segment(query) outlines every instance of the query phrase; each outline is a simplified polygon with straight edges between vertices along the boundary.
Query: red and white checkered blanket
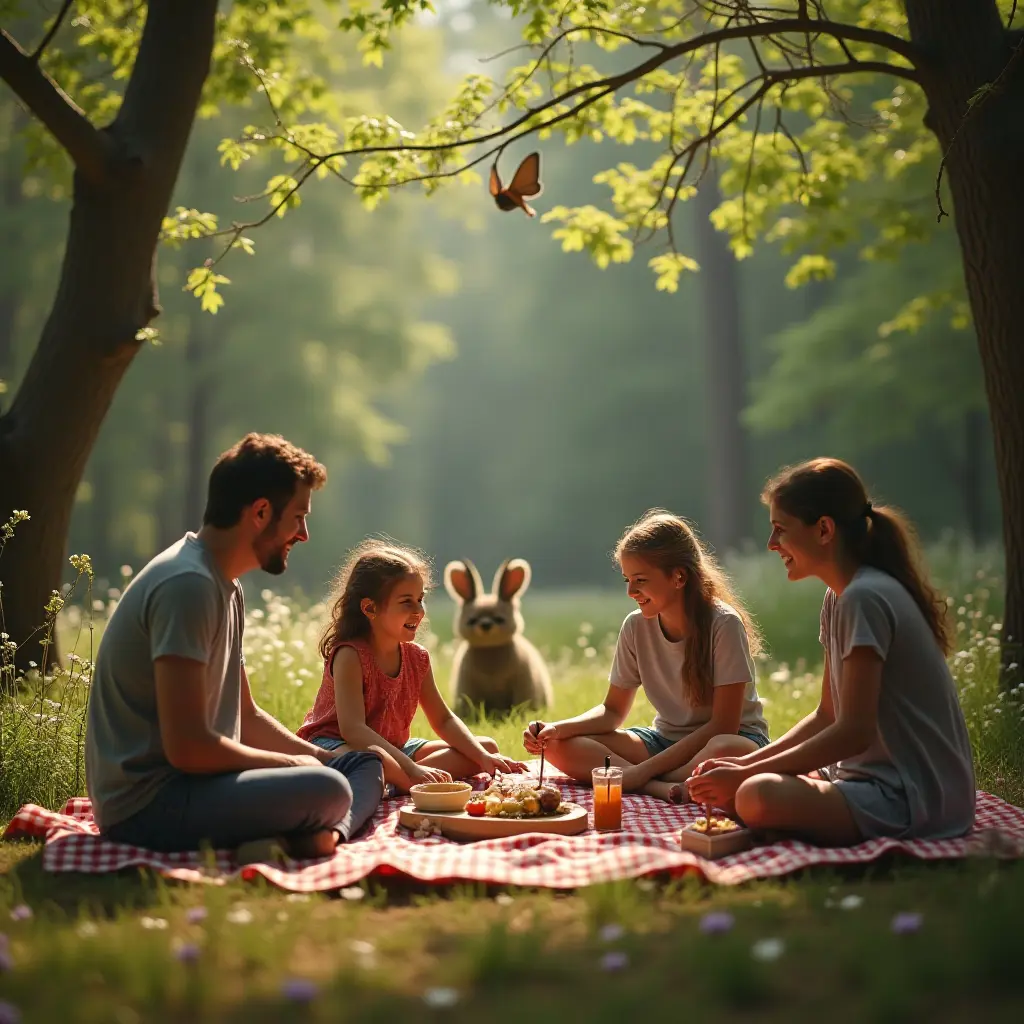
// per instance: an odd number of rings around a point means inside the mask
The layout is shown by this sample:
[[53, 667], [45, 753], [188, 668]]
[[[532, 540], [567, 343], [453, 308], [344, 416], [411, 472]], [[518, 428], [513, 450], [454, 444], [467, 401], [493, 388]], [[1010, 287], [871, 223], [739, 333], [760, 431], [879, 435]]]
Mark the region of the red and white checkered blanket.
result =
[[[698, 873], [714, 883], [733, 884], [783, 875], [816, 865], [843, 865], [870, 862], [894, 850], [922, 859], [947, 859], [978, 855], [1024, 857], [1024, 811], [984, 792], [977, 793], [976, 828], [965, 838], [939, 841], [875, 839], [847, 849], [827, 849], [792, 840], [762, 846], [711, 862], [678, 848], [678, 831], [700, 814], [696, 804], [677, 806], [644, 796], [626, 795], [623, 799], [623, 831], [616, 833], [587, 832], [571, 837], [537, 834], [463, 844], [436, 837], [417, 839], [397, 822], [404, 799], [384, 800], [365, 832], [326, 860], [298, 862], [288, 868], [261, 864], [239, 868], [224, 850], [207, 863], [197, 854], [162, 854], [104, 840], [98, 834], [88, 798], [74, 798], [58, 813], [30, 804], [20, 809], [3, 836], [44, 838], [43, 867], [47, 871], [101, 873], [143, 865], [176, 880], [218, 882], [239, 875], [246, 880], [262, 876], [283, 889], [302, 892], [339, 889], [369, 876], [405, 876], [427, 882], [470, 880], [528, 887], [570, 888], [645, 875]], [[591, 791], [555, 777], [566, 799], [591, 807]]]

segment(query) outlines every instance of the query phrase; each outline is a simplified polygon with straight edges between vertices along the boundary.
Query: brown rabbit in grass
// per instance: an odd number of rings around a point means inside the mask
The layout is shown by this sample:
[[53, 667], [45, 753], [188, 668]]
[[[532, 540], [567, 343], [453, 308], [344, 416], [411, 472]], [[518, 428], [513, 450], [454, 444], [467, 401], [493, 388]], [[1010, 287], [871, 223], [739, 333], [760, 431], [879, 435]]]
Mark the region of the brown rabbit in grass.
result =
[[461, 714], [482, 705], [489, 712], [506, 712], [518, 705], [528, 704], [533, 710], [549, 707], [553, 701], [549, 672], [542, 656], [535, 646], [523, 636], [524, 622], [520, 609], [520, 597], [530, 584], [531, 572], [529, 564], [523, 559], [508, 560], [497, 569], [490, 594], [485, 592], [477, 568], [468, 560], [449, 562], [444, 573], [445, 587], [456, 603], [454, 633], [463, 640], [456, 651], [452, 667], [452, 689], [456, 712]]

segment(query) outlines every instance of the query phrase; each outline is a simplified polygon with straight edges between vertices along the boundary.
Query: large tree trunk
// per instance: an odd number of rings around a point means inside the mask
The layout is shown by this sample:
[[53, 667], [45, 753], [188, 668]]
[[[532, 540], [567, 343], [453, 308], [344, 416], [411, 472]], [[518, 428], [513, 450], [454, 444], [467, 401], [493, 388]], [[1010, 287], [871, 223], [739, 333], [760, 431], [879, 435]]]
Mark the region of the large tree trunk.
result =
[[745, 365], [740, 317], [741, 299], [736, 262], [724, 235], [713, 227], [709, 217], [722, 200], [715, 175], [708, 173], [695, 196], [695, 250], [701, 269], [699, 277], [704, 316], [709, 505], [704, 532], [719, 550], [735, 548], [749, 536], [750, 517], [747, 490], [747, 451], [745, 430], [741, 418], [746, 399]]
[[[33, 519], [19, 527], [1, 562], [6, 631], [21, 644], [41, 622], [50, 592], [60, 587], [67, 531], [74, 497], [89, 454], [119, 382], [140, 346], [135, 336], [158, 312], [153, 272], [156, 244], [182, 161], [212, 52], [217, 0], [150, 0], [140, 47], [120, 112], [105, 132], [112, 145], [106, 183], [76, 170], [68, 236], [57, 294], [37, 348], [9, 411], [0, 421], [0, 510], [26, 509]], [[40, 657], [35, 637], [18, 652], [21, 666]]]
[[[1021, 665], [1024, 634], [1024, 311], [1024, 290], [1021, 286], [1020, 262], [1024, 227], [1024, 123], [1024, 33], [1006, 31], [993, 0], [905, 0], [912, 38], [928, 56], [928, 64], [920, 69], [929, 108], [926, 123], [935, 132], [944, 153], [969, 298], [977, 336], [991, 418], [997, 475], [1000, 489], [1006, 564], [1006, 603], [1003, 628], [1003, 663]], [[969, 106], [980, 90], [994, 83], [996, 87]], [[1005, 673], [1007, 683], [1021, 671]]]

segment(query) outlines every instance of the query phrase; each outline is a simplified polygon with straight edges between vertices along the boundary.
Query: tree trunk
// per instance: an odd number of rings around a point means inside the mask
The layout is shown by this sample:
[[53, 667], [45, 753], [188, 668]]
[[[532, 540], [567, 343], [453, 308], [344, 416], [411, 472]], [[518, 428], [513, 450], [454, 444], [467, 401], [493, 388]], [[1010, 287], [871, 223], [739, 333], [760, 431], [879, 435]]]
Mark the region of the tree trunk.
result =
[[[57, 294], [38, 345], [10, 410], [0, 421], [0, 510], [26, 509], [33, 518], [19, 527], [0, 564], [7, 632], [21, 644], [41, 622], [50, 592], [60, 587], [66, 537], [74, 497], [89, 454], [119, 382], [140, 346], [135, 336], [158, 312], [153, 271], [159, 231], [179, 172], [212, 52], [217, 0], [150, 0], [140, 47], [120, 111], [106, 132], [114, 154], [105, 183], [76, 171], [68, 235]], [[17, 661], [40, 660], [35, 638], [20, 648]]]
[[[1024, 294], [1020, 274], [1021, 241], [1024, 237], [1024, 126], [1024, 32], [1006, 32], [994, 0], [905, 0], [912, 37], [929, 59], [920, 72], [929, 107], [926, 123], [934, 131], [946, 156], [946, 168], [989, 406], [1001, 502], [1006, 563], [1006, 597], [1003, 630], [1004, 682], [1010, 682], [1021, 672], [1004, 670], [1011, 663], [1021, 666], [1024, 635], [1024, 333]], [[980, 90], [995, 83], [996, 87], [969, 106]]]
[[708, 452], [708, 520], [704, 527], [705, 534], [720, 551], [735, 548], [749, 536], [746, 433], [741, 418], [746, 400], [745, 364], [740, 320], [741, 298], [736, 262], [724, 235], [713, 227], [709, 215], [722, 202], [717, 180], [710, 172], [701, 184], [693, 201], [696, 207], [695, 250], [701, 269], [699, 278], [704, 315]]

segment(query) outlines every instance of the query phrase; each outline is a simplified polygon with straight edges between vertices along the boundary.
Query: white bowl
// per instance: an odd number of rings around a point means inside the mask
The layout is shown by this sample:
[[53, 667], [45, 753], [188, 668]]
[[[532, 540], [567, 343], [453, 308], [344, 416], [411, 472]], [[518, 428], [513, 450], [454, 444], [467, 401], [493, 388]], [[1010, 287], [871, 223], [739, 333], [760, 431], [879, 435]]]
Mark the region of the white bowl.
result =
[[414, 805], [421, 811], [457, 812], [463, 810], [472, 792], [472, 786], [465, 782], [452, 782], [450, 783], [427, 783], [414, 785], [410, 790]]

